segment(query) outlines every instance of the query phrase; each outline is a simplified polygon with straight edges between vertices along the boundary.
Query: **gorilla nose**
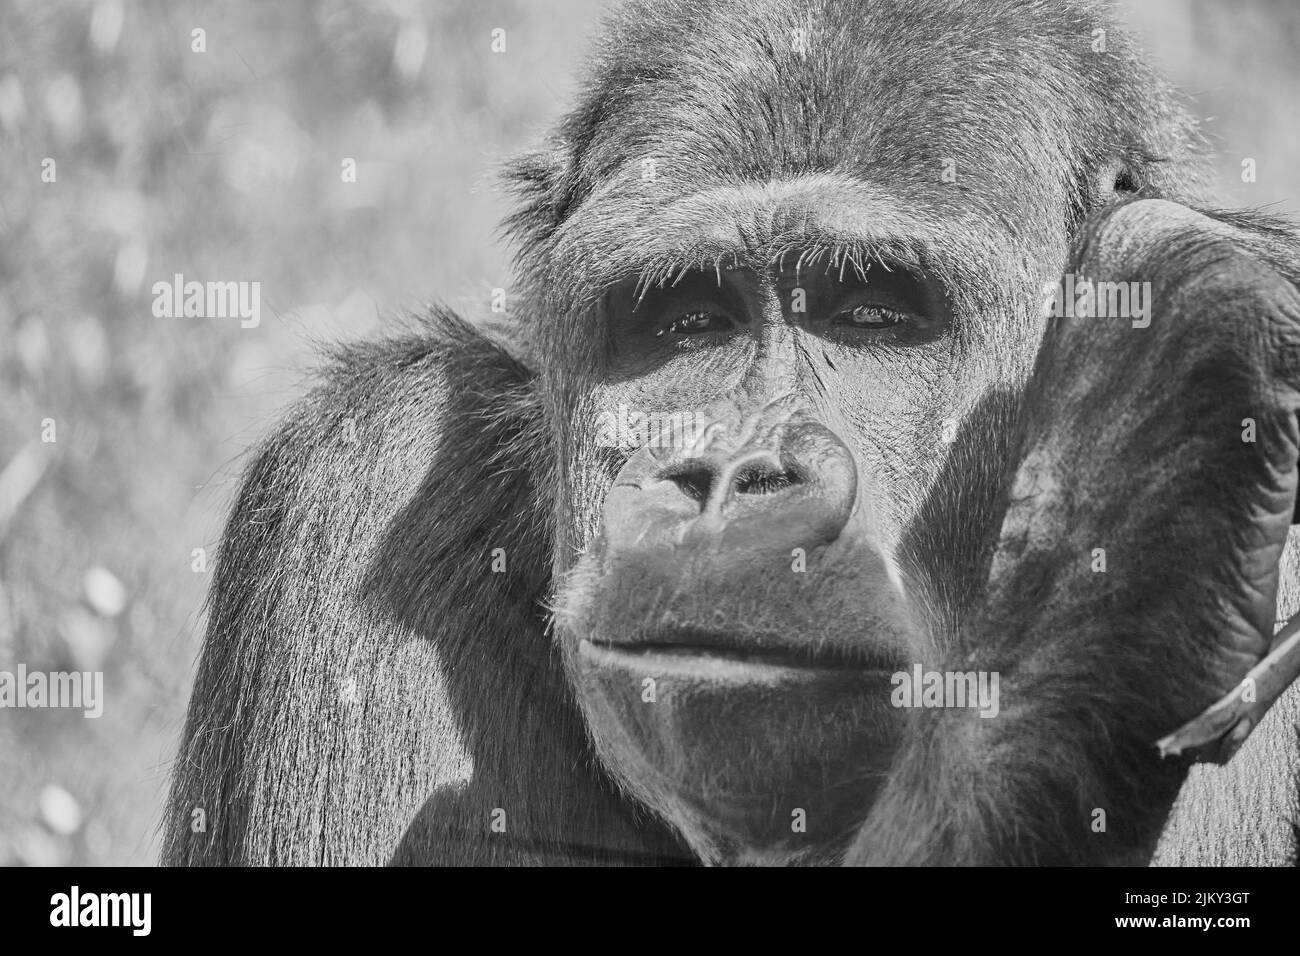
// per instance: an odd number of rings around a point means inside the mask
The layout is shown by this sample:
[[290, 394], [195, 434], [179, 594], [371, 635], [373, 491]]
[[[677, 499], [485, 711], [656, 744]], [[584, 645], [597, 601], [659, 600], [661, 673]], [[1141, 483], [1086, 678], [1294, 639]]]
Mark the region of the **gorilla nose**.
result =
[[848, 523], [857, 494], [857, 472], [850, 451], [831, 430], [802, 411], [770, 406], [746, 417], [724, 408], [692, 443], [667, 452], [645, 447], [632, 456], [620, 473], [606, 501], [604, 531], [618, 540], [609, 543], [636, 551], [662, 548], [700, 550], [715, 554], [713, 562], [729, 554], [743, 561], [778, 552], [787, 558], [794, 547], [809, 550], [835, 541]]
[[804, 482], [799, 472], [783, 465], [776, 450], [764, 447], [744, 450], [737, 455], [691, 458], [665, 468], [661, 478], [674, 483], [683, 494], [700, 504], [702, 515], [709, 521], [719, 521], [734, 496], [774, 494]]

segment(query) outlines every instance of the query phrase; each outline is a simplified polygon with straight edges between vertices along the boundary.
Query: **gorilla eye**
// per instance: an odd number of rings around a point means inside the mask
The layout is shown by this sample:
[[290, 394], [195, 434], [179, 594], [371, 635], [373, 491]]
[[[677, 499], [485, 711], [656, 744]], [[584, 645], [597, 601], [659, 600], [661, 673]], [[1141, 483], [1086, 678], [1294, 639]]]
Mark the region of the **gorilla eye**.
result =
[[664, 328], [658, 331], [655, 335], [662, 336], [670, 332], [679, 335], [695, 335], [730, 331], [734, 326], [734, 322], [725, 314], [700, 310], [685, 313], [679, 316]]
[[950, 310], [942, 285], [917, 267], [879, 262], [871, 266], [864, 275], [860, 273], [838, 278], [833, 275], [814, 292], [815, 304], [811, 330], [838, 341], [847, 348], [903, 348], [928, 344], [944, 336], [950, 327]]
[[832, 321], [837, 324], [857, 329], [874, 330], [889, 328], [906, 322], [905, 315], [891, 309], [872, 305], [861, 305], [837, 314]]

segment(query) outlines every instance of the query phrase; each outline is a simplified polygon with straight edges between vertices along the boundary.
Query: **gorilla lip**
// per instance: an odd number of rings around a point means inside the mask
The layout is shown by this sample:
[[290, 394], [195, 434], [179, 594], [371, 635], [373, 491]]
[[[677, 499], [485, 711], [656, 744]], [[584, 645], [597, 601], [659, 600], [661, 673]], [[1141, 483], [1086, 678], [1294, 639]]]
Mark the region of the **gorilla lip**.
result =
[[648, 632], [628, 640], [585, 639], [581, 643], [599, 652], [631, 658], [657, 659], [672, 658], [697, 661], [702, 664], [714, 661], [729, 661], [740, 664], [797, 670], [860, 672], [892, 672], [898, 669], [900, 659], [874, 648], [852, 648], [827, 644], [759, 643], [747, 635], [694, 629]]

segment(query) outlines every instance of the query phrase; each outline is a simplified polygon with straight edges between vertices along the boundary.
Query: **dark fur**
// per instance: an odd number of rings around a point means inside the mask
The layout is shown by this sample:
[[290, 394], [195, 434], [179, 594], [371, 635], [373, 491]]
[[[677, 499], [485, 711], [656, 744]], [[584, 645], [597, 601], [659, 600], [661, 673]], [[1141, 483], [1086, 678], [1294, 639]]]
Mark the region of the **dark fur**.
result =
[[[560, 681], [537, 602], [545, 595], [549, 531], [542, 506], [552, 463], [528, 374], [518, 363], [453, 316], [437, 312], [409, 339], [341, 350], [320, 389], [301, 403], [253, 459], [224, 536], [209, 612], [209, 636], [196, 682], [171, 801], [164, 858], [194, 864], [496, 863], [654, 860], [677, 852], [669, 837], [615, 800], [588, 752], [581, 725]], [[493, 547], [507, 548], [509, 574], [488, 574]], [[506, 809], [509, 838], [492, 838], [491, 811]], [[192, 809], [205, 810], [207, 833], [191, 832]], [[343, 691], [349, 676], [357, 681], [354, 700]], [[355, 420], [356, 443], [348, 441], [347, 418]]]

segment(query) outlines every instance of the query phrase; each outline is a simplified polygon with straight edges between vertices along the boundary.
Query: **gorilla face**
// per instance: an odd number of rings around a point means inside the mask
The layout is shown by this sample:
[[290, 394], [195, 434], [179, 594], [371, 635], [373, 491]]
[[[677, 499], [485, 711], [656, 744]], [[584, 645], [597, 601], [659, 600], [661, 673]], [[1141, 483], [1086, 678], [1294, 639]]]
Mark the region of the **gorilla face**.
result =
[[[754, 215], [746, 201], [760, 195], [773, 204], [754, 217], [774, 225], [709, 268], [685, 268], [671, 280], [626, 283], [613, 289], [592, 317], [598, 342], [588, 386], [574, 399], [570, 483], [581, 499], [604, 502], [599, 514], [577, 523], [582, 555], [565, 577], [557, 600], [560, 643], [600, 756], [632, 793], [670, 819], [706, 859], [809, 859], [836, 852], [865, 812], [902, 736], [904, 712], [890, 705], [891, 676], [935, 655], [956, 608], [907, 542], [963, 416], [987, 382], [989, 339], [961, 328], [952, 303], [964, 301], [922, 257], [900, 262], [889, 250], [922, 244], [923, 230], [882, 235], [864, 214], [860, 236], [832, 235], [816, 213], [834, 208], [841, 229], [847, 210], [805, 183], [771, 183], [733, 201], [732, 220]], [[951, 547], [972, 534], [969, 527], [952, 529]]]

